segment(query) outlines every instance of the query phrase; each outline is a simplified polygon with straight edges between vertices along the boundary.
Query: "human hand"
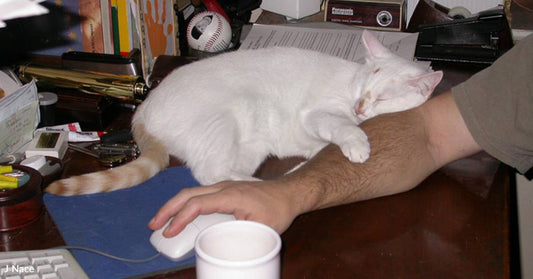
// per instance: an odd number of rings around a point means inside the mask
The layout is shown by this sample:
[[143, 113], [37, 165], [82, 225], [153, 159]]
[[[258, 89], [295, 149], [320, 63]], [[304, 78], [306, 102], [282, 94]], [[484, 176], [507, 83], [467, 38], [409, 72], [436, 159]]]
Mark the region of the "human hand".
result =
[[202, 186], [185, 189], [169, 200], [156, 214], [149, 224], [149, 229], [156, 230], [162, 227], [172, 216], [174, 219], [162, 234], [167, 237], [172, 237], [179, 233], [184, 227], [198, 216], [217, 212], [219, 213], [232, 214], [239, 220], [250, 220], [259, 222], [270, 226], [279, 233], [283, 233], [300, 213], [294, 201], [295, 196], [288, 185], [281, 180], [274, 180], [270, 181], [224, 181], [211, 186]]

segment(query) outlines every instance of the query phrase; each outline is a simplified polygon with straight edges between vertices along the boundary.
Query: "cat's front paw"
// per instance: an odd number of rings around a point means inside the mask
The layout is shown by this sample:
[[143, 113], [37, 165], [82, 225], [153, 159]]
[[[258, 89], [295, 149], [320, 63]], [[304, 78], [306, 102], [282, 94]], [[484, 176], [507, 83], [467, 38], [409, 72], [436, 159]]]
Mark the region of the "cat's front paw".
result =
[[370, 146], [367, 141], [366, 143], [354, 144], [347, 144], [343, 146], [341, 146], [341, 149], [343, 153], [351, 162], [356, 163], [362, 163], [366, 161], [369, 157], [370, 155]]
[[362, 132], [355, 132], [345, 136], [343, 140], [338, 143], [339, 146], [345, 157], [347, 157], [351, 162], [358, 163], [363, 163], [369, 158], [370, 154], [370, 144], [367, 137], [365, 133], [361, 131]]

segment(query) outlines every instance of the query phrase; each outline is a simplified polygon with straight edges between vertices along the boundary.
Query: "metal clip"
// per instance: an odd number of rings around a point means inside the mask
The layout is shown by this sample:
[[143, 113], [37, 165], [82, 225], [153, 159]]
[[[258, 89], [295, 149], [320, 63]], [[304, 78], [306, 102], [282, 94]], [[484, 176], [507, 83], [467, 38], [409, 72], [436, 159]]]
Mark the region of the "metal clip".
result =
[[89, 148], [73, 144], [69, 144], [69, 148], [74, 150], [91, 156], [97, 158], [99, 162], [102, 166], [109, 167], [114, 167], [119, 165], [129, 160], [135, 159], [139, 156], [140, 152], [136, 144], [97, 144]]
[[122, 154], [131, 157], [136, 158], [139, 156], [140, 152], [136, 144], [120, 144], [116, 143], [118, 144], [97, 144], [92, 147], [93, 150], [100, 154], [117, 155]]

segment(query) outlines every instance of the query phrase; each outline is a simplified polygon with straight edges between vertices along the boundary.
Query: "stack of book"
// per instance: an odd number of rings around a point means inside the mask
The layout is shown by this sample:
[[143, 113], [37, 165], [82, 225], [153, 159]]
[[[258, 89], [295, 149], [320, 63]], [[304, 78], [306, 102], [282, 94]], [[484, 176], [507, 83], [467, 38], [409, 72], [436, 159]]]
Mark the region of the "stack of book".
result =
[[33, 51], [35, 54], [57, 56], [69, 51], [77, 51], [127, 56], [134, 49], [141, 49], [143, 72], [145, 67], [150, 68], [153, 61], [158, 55], [179, 55], [179, 44], [177, 40], [177, 19], [174, 8], [176, 0], [65, 0], [61, 1], [47, 0], [48, 4], [58, 6], [64, 13], [62, 37], [67, 43]]

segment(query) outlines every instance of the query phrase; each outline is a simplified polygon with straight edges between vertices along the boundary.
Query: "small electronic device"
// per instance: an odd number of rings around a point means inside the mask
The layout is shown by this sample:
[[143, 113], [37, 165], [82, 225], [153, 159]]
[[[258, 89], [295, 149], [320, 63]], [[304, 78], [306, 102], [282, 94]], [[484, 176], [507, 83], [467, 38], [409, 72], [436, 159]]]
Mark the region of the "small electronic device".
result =
[[415, 56], [418, 60], [441, 61], [462, 62], [486, 64], [490, 64], [512, 47], [513, 43], [510, 28], [505, 14], [503, 8], [497, 8], [484, 11], [467, 18], [448, 21], [438, 23], [426, 24], [418, 26], [419, 35], [415, 52]]
[[49, 156], [57, 158], [62, 159], [67, 149], [68, 145], [68, 131], [38, 131], [29, 145], [25, 152], [27, 158], [38, 155]]
[[171, 219], [160, 229], [153, 232], [150, 238], [151, 243], [157, 251], [161, 253], [172, 261], [180, 261], [188, 258], [194, 256], [194, 250], [195, 240], [198, 234], [204, 229], [211, 225], [228, 221], [236, 220], [234, 216], [229, 214], [213, 213], [215, 214], [204, 215], [200, 215], [190, 223], [176, 236], [169, 238], [165, 237], [162, 233], [170, 223], [172, 219]]
[[406, 26], [407, 1], [401, 0], [326, 0], [325, 21], [345, 24], [368, 28], [392, 31], [396, 31], [405, 30]]

